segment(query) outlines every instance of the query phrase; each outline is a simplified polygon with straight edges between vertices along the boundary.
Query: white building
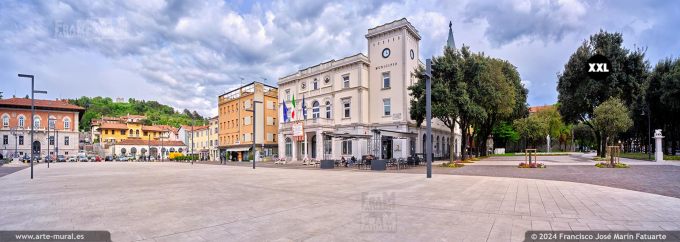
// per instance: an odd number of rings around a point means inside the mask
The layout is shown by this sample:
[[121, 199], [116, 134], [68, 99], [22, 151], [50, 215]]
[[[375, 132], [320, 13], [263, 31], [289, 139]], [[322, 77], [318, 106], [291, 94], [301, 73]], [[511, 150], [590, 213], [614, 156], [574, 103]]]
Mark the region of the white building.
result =
[[[396, 158], [404, 158], [417, 153], [424, 153], [426, 127], [416, 127], [416, 122], [410, 118], [409, 112], [410, 98], [407, 88], [418, 80], [412, 75], [418, 66], [423, 64], [419, 60], [419, 42], [421, 38], [414, 26], [405, 19], [401, 19], [368, 30], [366, 36], [368, 47], [368, 55], [360, 53], [337, 60], [333, 60], [303, 69], [279, 79], [279, 103], [285, 102], [289, 119], [294, 108], [296, 117], [286, 122], [280, 116], [279, 141], [279, 156], [292, 160], [313, 159], [336, 159], [355, 156], [358, 160], [363, 155], [371, 154], [381, 159]], [[450, 142], [455, 142], [459, 148], [461, 132], [457, 127], [454, 131], [455, 139], [450, 138], [451, 131], [438, 120], [433, 120], [433, 151], [436, 157], [448, 157]], [[307, 113], [306, 120], [303, 114], [303, 97]], [[294, 96], [296, 104], [295, 109], [292, 104]], [[453, 42], [451, 31], [449, 45]], [[283, 104], [280, 113], [283, 117]], [[293, 130], [302, 131], [295, 134]]]

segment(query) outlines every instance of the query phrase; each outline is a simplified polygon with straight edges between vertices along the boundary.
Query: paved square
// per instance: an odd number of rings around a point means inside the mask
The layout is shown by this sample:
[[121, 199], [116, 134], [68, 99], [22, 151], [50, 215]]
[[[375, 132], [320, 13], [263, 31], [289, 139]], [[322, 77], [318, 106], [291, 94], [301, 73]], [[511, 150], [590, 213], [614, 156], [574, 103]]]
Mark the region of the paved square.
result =
[[36, 180], [30, 181], [28, 168], [0, 178], [0, 230], [110, 230], [114, 241], [260, 241], [264, 240], [291, 241], [305, 240], [316, 241], [378, 240], [384, 241], [522, 241], [526, 230], [609, 230], [613, 229], [680, 230], [680, 199], [633, 191], [578, 183], [512, 178], [437, 175], [428, 181], [422, 174], [407, 174], [262, 168], [255, 170], [243, 167], [171, 163], [63, 163], [48, 168], [42, 164], [35, 168]]

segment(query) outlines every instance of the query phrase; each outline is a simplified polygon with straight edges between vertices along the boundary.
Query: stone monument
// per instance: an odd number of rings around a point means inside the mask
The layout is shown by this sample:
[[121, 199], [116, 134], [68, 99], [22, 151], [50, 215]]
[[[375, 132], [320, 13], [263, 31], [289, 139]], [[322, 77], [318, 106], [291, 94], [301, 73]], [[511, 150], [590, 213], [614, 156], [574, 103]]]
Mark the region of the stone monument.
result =
[[655, 139], [655, 161], [658, 162], [663, 161], [663, 153], [662, 140], [664, 137], [661, 132], [663, 131], [660, 129], [655, 129], [654, 136], [653, 138]]

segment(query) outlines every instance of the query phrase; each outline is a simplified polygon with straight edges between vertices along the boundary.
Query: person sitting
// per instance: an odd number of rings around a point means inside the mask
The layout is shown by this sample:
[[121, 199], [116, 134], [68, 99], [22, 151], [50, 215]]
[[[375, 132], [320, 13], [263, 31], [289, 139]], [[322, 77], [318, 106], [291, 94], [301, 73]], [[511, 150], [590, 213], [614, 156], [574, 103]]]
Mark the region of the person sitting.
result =
[[348, 167], [348, 165], [344, 157], [341, 157], [341, 163], [344, 167]]
[[352, 156], [350, 160], [351, 164], [352, 165], [356, 164], [357, 160], [355, 156]]

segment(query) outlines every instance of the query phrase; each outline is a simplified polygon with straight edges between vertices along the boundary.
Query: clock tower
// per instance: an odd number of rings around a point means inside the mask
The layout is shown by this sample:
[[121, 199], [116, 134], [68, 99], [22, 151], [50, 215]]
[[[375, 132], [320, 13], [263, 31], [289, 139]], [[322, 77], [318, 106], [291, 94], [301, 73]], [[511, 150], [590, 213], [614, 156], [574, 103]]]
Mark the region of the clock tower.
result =
[[416, 29], [404, 18], [403, 18], [392, 22], [369, 29], [366, 35], [368, 46], [368, 57], [370, 61], [369, 72], [369, 94], [370, 100], [369, 104], [370, 122], [376, 124], [406, 124], [409, 120], [409, 97], [407, 88], [414, 82], [412, 74], [419, 63], [419, 42], [421, 38]]

